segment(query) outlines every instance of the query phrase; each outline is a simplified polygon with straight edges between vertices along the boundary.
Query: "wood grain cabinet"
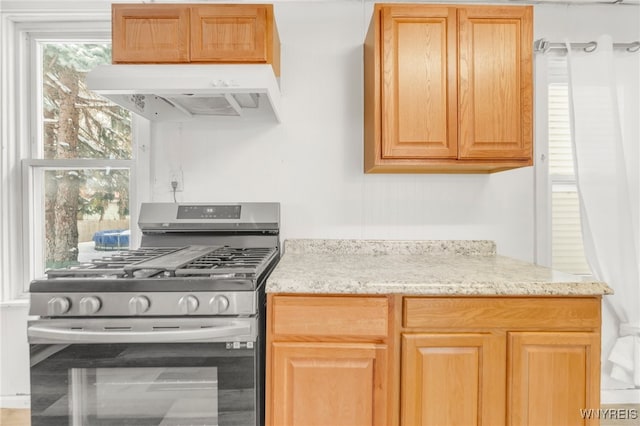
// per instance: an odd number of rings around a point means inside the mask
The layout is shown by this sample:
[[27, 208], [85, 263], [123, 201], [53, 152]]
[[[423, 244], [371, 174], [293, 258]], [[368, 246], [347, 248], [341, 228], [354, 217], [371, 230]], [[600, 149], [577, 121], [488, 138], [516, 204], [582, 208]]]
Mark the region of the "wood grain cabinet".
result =
[[280, 58], [280, 45], [273, 12], [273, 5], [266, 4], [115, 4], [112, 7], [112, 57], [114, 63], [270, 63], [279, 76]]
[[331, 425], [336, 426], [370, 425], [387, 426], [394, 422], [389, 418], [392, 414], [388, 409], [389, 393], [389, 303], [386, 297], [290, 296], [268, 295], [268, 347], [267, 352], [266, 425], [275, 426]]
[[409, 298], [404, 298], [402, 346], [401, 424], [406, 426], [465, 425], [525, 426], [544, 425], [585, 425], [592, 424], [580, 416], [580, 409], [599, 407], [600, 349], [600, 298]]
[[268, 298], [266, 416], [268, 426], [336, 425], [433, 426], [585, 426], [597, 424], [595, 420], [582, 419], [580, 409], [599, 408], [600, 384], [600, 296], [568, 297], [469, 297], [294, 295], [269, 294]]
[[365, 172], [382, 173], [415, 172], [490, 172], [532, 165], [532, 8], [528, 6], [499, 7], [495, 6], [417, 5], [401, 4], [377, 4], [365, 42], [364, 52], [365, 70]]
[[543, 425], [557, 426], [568, 425], [586, 425], [597, 424], [595, 419], [589, 421], [580, 417], [580, 410], [587, 408], [599, 408], [600, 348], [600, 334], [594, 332], [558, 331], [556, 332], [512, 332], [508, 334], [509, 362], [510, 376], [508, 405], [510, 409], [507, 424], [511, 426], [520, 425], [526, 426]]
[[403, 425], [504, 425], [505, 401], [504, 386], [495, 386], [505, 381], [505, 354], [503, 340], [498, 336], [488, 333], [403, 333], [402, 338], [401, 417]]

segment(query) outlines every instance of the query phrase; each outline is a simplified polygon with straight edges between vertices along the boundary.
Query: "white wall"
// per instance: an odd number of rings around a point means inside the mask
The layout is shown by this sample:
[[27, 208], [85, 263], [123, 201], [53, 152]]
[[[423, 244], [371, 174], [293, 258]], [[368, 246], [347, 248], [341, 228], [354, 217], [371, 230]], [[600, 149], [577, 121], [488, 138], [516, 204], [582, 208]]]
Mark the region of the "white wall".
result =
[[27, 343], [26, 328], [28, 306], [24, 302], [0, 306], [0, 408], [19, 408], [28, 407], [29, 400], [27, 396], [30, 391], [29, 380], [29, 352]]
[[283, 122], [279, 125], [266, 122], [255, 125], [233, 120], [232, 124], [215, 121], [183, 125], [168, 123], [155, 125], [153, 153], [153, 201], [168, 201], [172, 199], [169, 182], [172, 170], [183, 169], [185, 190], [177, 195], [178, 201], [279, 201], [282, 205], [282, 237], [422, 239], [491, 239], [496, 241], [500, 253], [533, 261], [533, 171], [532, 167], [490, 175], [364, 175], [363, 170], [363, 40], [372, 12], [371, 4], [344, 2], [277, 3], [275, 12], [282, 45], [282, 68]]
[[[282, 238], [481, 239], [496, 240], [498, 253], [535, 262], [534, 171], [528, 168], [488, 175], [363, 175], [362, 90], [362, 43], [372, 11], [371, 4], [336, 2], [304, 4], [279, 3], [275, 11], [282, 44], [283, 61], [281, 82], [285, 111], [280, 125], [264, 122], [257, 126], [213, 122], [184, 125], [156, 124], [152, 163], [153, 187], [152, 196], [155, 201], [171, 201], [170, 173], [181, 168], [184, 174], [185, 190], [177, 196], [179, 201], [280, 201], [282, 205]], [[545, 38], [551, 41], [591, 41], [603, 33], [611, 34], [615, 41], [631, 41], [640, 39], [640, 8], [633, 6], [540, 5], [535, 7], [534, 39]], [[612, 368], [606, 358], [615, 339], [617, 326], [608, 306], [603, 307], [603, 372]], [[604, 388], [616, 388], [605, 373], [602, 379]], [[606, 394], [606, 402], [614, 402], [624, 397]], [[537, 129], [542, 136], [545, 129]]]
[[[476, 238], [496, 240], [499, 253], [532, 262], [535, 251], [534, 202], [534, 172], [532, 167], [488, 175], [363, 175], [362, 43], [372, 9], [372, 2], [344, 1], [338, 2], [275, 2], [275, 12], [282, 45], [282, 66], [283, 122], [231, 123], [218, 120], [184, 124], [159, 124], [152, 127], [153, 142], [151, 177], [152, 201], [171, 201], [170, 172], [183, 169], [185, 190], [177, 194], [178, 201], [279, 201], [282, 205], [282, 238], [306, 237], [313, 238], [464, 239]], [[535, 9], [535, 36], [561, 41], [565, 36], [580, 42], [602, 32], [611, 32], [616, 40], [628, 41], [638, 39], [638, 22], [632, 18], [637, 9], [623, 6], [563, 6], [537, 5]], [[7, 397], [28, 391], [28, 348], [24, 331], [26, 327], [26, 309], [1, 307], [0, 406], [10, 401]]]

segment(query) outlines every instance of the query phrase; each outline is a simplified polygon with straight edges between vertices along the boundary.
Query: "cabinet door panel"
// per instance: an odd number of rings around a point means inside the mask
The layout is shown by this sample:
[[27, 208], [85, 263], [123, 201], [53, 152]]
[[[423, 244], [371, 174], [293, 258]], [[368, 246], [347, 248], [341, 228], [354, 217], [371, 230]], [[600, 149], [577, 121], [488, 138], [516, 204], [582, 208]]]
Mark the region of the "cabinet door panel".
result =
[[359, 426], [386, 425], [387, 350], [385, 345], [369, 344], [307, 343], [283, 343], [277, 342], [272, 344], [271, 401], [271, 425], [276, 426], [355, 426]]
[[529, 8], [468, 7], [459, 9], [459, 115], [460, 119], [459, 158], [464, 159], [501, 158], [526, 159], [532, 156], [532, 78], [531, 49], [532, 37], [531, 12]]
[[595, 419], [591, 422], [582, 418], [580, 409], [599, 408], [600, 346], [598, 333], [562, 332], [511, 332], [509, 336], [509, 361], [510, 379], [509, 383], [508, 424], [515, 426], [532, 426], [536, 425], [557, 426], [597, 424]]
[[493, 426], [504, 424], [505, 383], [505, 348], [502, 336], [482, 333], [463, 333], [437, 334], [403, 334], [402, 339], [402, 383], [401, 424], [407, 426], [434, 426], [441, 425], [456, 426], [479, 425]]
[[112, 9], [112, 63], [170, 63], [187, 62], [189, 58], [189, 12], [187, 7], [178, 5], [115, 5]]
[[390, 6], [382, 9], [382, 117], [382, 158], [456, 158], [457, 153], [456, 106], [456, 55], [455, 8], [439, 7]]
[[219, 60], [245, 62], [267, 62], [267, 42], [266, 38], [267, 12], [266, 6], [246, 6], [236, 5], [230, 6], [218, 5], [191, 7], [191, 61], [215, 61]]

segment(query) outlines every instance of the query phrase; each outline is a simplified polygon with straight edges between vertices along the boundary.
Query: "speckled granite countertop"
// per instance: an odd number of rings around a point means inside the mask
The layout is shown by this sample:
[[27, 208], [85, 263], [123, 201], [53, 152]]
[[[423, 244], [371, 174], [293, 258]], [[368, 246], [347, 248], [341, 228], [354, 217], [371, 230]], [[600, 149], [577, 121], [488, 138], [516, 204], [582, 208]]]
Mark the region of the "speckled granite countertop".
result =
[[604, 283], [595, 281], [583, 281], [580, 277], [567, 274], [529, 263], [497, 255], [494, 242], [488, 241], [394, 241], [366, 240], [297, 240], [285, 240], [283, 257], [267, 281], [266, 289], [268, 293], [361, 294], [470, 295], [563, 295], [572, 296], [612, 294], [612, 290]]

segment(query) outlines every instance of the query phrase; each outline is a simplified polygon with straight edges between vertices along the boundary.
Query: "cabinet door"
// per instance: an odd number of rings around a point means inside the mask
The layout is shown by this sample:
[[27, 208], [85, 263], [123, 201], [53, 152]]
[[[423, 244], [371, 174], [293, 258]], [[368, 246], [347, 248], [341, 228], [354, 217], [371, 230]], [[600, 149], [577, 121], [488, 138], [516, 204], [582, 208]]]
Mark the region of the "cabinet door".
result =
[[168, 63], [189, 62], [189, 10], [186, 6], [164, 4], [126, 5], [115, 4], [112, 8], [112, 63]]
[[272, 343], [271, 379], [269, 400], [272, 426], [366, 426], [387, 424], [386, 404], [387, 376], [387, 350], [385, 345], [361, 343], [277, 343]]
[[508, 425], [519, 426], [532, 426], [536, 425], [555, 426], [582, 425], [597, 424], [597, 420], [587, 420], [582, 418], [580, 410], [599, 408], [600, 348], [598, 333], [566, 332], [511, 332], [509, 338]]
[[459, 140], [459, 159], [530, 159], [532, 155], [532, 12], [531, 7], [468, 7], [459, 9]]
[[383, 159], [457, 158], [456, 57], [456, 8], [447, 7], [407, 6], [397, 5], [383, 7], [381, 13], [381, 67], [382, 141], [381, 154]]
[[441, 426], [463, 426], [476, 425], [495, 426], [504, 424], [505, 402], [505, 347], [504, 336], [487, 333], [453, 333], [433, 334], [402, 334], [401, 410], [401, 424], [405, 426]]
[[267, 63], [267, 13], [270, 5], [199, 5], [191, 7], [191, 61], [253, 62]]

